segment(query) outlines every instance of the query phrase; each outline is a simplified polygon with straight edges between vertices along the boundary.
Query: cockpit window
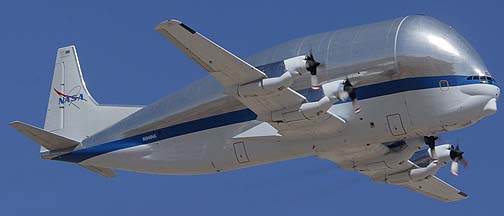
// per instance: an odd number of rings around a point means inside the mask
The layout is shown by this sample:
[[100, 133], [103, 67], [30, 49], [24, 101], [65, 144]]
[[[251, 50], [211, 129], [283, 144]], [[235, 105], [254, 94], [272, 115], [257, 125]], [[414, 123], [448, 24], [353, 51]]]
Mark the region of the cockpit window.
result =
[[470, 80], [477, 80], [481, 82], [479, 83], [491, 83], [495, 82], [495, 79], [491, 78], [493, 77], [488, 76], [470, 76], [465, 79]]

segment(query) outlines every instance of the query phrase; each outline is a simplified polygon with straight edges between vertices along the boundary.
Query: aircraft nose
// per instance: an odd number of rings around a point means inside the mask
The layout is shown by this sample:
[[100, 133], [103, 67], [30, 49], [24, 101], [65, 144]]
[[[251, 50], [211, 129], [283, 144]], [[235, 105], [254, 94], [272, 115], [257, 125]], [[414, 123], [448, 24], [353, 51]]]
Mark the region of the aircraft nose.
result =
[[495, 101], [496, 103], [500, 95], [500, 88], [496, 85], [492, 85], [492, 87], [488, 93], [488, 96], [493, 97], [491, 98], [495, 100]]
[[482, 116], [485, 117], [496, 113], [497, 109], [497, 99], [495, 98], [491, 98], [484, 107], [483, 110]]
[[500, 95], [500, 89], [498, 86], [490, 84], [480, 84], [476, 85], [466, 85], [461, 88], [461, 92], [465, 94], [466, 99], [463, 105], [469, 109], [469, 110], [473, 110], [477, 113], [479, 113], [478, 117], [486, 117], [490, 115], [495, 114], [497, 110], [497, 101]]
[[495, 85], [486, 84], [482, 85], [468, 85], [461, 87], [461, 91], [465, 94], [471, 96], [484, 96], [497, 99], [499, 97], [500, 93], [500, 88]]
[[493, 87], [495, 87], [494, 90], [492, 97], [486, 104], [483, 109], [483, 111], [482, 115], [485, 117], [496, 113], [497, 109], [497, 101], [500, 95], [500, 88], [496, 86]]

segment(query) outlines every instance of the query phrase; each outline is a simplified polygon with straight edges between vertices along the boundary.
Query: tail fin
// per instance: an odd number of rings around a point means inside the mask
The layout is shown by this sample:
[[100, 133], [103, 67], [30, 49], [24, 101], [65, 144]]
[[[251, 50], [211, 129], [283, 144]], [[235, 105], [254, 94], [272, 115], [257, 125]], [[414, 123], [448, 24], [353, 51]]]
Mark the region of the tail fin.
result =
[[58, 49], [53, 78], [45, 121], [44, 130], [75, 140], [80, 142], [87, 137], [108, 127], [142, 108], [138, 106], [104, 106], [97, 103], [90, 94], [84, 82], [75, 46], [69, 46]]

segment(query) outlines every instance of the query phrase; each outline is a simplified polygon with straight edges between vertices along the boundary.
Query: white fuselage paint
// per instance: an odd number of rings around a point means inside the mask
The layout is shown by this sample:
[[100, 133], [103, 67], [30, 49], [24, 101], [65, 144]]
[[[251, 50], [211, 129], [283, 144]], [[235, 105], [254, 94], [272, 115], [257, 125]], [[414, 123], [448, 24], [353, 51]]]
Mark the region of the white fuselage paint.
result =
[[[472, 84], [445, 88], [434, 88], [408, 91], [356, 101], [356, 105], [361, 107], [361, 112], [355, 113], [352, 103], [335, 104], [331, 107], [330, 111], [340, 116], [347, 121], [346, 126], [338, 131], [330, 131], [330, 125], [317, 131], [306, 131], [302, 133], [290, 134], [288, 139], [281, 137], [274, 137], [247, 139], [232, 139], [238, 134], [260, 123], [259, 121], [250, 121], [211, 129], [166, 139], [151, 143], [114, 151], [91, 158], [82, 162], [83, 164], [148, 173], [165, 174], [190, 174], [211, 173], [307, 156], [320, 155], [326, 152], [332, 152], [339, 156], [341, 161], [350, 161], [356, 158], [371, 158], [384, 155], [382, 142], [408, 139], [466, 127], [495, 112], [495, 104], [499, 94], [499, 89], [496, 85], [482, 84]], [[329, 135], [323, 133], [330, 133], [329, 138], [317, 139], [318, 136]]]

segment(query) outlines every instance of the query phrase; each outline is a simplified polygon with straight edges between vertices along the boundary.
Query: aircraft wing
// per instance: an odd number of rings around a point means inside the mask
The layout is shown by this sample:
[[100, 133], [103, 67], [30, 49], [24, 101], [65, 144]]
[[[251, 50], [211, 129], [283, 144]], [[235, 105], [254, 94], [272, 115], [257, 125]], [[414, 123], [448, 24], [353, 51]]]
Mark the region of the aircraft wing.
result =
[[[443, 181], [437, 177], [432, 175], [424, 179], [416, 181], [409, 181], [402, 183], [388, 183], [400, 186], [410, 190], [441, 201], [448, 202], [456, 201], [468, 198], [467, 194]], [[354, 161], [348, 165], [345, 161], [341, 161], [330, 155], [324, 155], [324, 158], [332, 161], [338, 164], [340, 168], [359, 172], [370, 177], [375, 182], [387, 183], [383, 180], [383, 175], [399, 173], [419, 166], [411, 161], [409, 161], [393, 168], [383, 169], [378, 169], [375, 171], [364, 170], [363, 168], [354, 168], [352, 164], [358, 163], [360, 167], [366, 166], [364, 161]], [[370, 162], [369, 165], [377, 164], [376, 162]]]
[[[176, 20], [171, 20], [160, 23], [156, 28], [158, 32], [172, 43], [184, 53], [203, 68], [224, 86], [225, 90], [231, 95], [235, 95], [237, 90], [237, 86], [245, 84], [265, 78], [268, 76], [261, 71], [208, 39], [202, 35], [181, 22]], [[235, 97], [250, 109], [259, 115], [268, 113], [275, 110], [279, 110], [299, 105], [306, 101], [305, 97], [296, 92], [290, 88], [288, 88], [275, 94], [263, 96], [251, 97]]]
[[[410, 181], [403, 183], [395, 184], [405, 188], [424, 195], [441, 201], [448, 202], [456, 201], [468, 198], [467, 194], [443, 181], [435, 176], [430, 176], [425, 179], [417, 181]], [[406, 169], [418, 167], [416, 164], [411, 161], [409, 161], [402, 166], [392, 169], [386, 171], [392, 173], [399, 172]], [[370, 176], [373, 178], [375, 173], [371, 172], [360, 172]]]
[[[441, 201], [448, 202], [456, 201], [468, 198], [467, 194], [445, 182], [435, 176], [429, 176], [428, 178], [418, 181], [409, 181], [405, 183], [401, 183], [395, 184], [405, 188], [424, 195]], [[404, 165], [395, 169], [386, 170], [391, 173], [399, 172], [410, 168], [419, 167], [414, 163], [409, 160], [406, 164], [405, 162]], [[360, 172], [373, 178], [376, 173], [372, 172]]]
[[224, 86], [248, 83], [266, 77], [264, 73], [249, 64], [206, 38], [181, 22], [176, 20], [171, 20], [160, 23], [155, 29], [170, 41], [178, 48], [206, 70], [220, 82]]
[[436, 199], [447, 202], [456, 201], [468, 198], [468, 195], [454, 187], [443, 181], [436, 176], [432, 176], [424, 180], [414, 182], [410, 182], [400, 185], [406, 188], [430, 197]]

